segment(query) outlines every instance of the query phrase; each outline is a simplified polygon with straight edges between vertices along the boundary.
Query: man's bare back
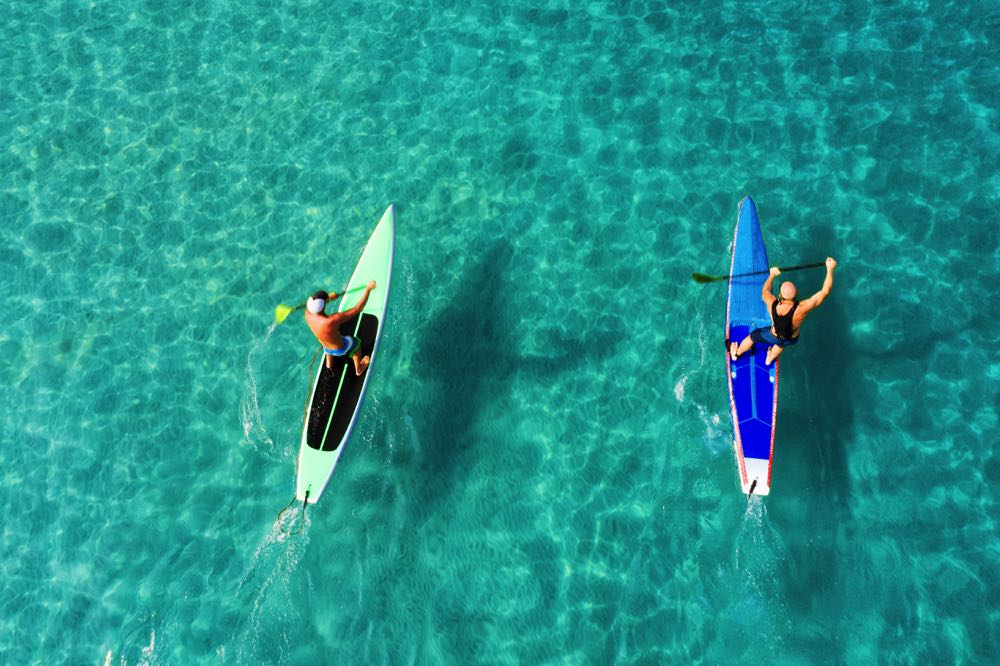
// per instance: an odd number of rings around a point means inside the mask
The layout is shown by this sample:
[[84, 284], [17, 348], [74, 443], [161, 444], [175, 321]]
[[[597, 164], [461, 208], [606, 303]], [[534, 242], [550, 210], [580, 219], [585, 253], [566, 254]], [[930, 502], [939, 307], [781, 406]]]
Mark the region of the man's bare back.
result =
[[327, 368], [332, 367], [334, 357], [350, 355], [354, 363], [356, 375], [361, 376], [370, 364], [370, 356], [360, 356], [360, 341], [341, 335], [339, 328], [343, 323], [359, 315], [366, 304], [371, 291], [376, 288], [376, 282], [370, 281], [366, 287], [364, 294], [355, 306], [345, 311], [326, 315], [325, 310], [326, 304], [333, 301], [338, 295], [334, 292], [317, 291], [308, 299], [304, 318], [310, 329], [323, 347]]

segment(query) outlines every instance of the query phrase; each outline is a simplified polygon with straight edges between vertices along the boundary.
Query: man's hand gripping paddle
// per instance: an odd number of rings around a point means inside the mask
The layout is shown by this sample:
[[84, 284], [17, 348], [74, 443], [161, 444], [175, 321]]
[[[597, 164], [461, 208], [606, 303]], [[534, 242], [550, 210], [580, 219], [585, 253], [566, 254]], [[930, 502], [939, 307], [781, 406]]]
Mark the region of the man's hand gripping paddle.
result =
[[[712, 276], [701, 273], [692, 273], [692, 278], [695, 282], [704, 284], [719, 281], [727, 280], [734, 278], [768, 274], [770, 270], [752, 272], [734, 275]], [[780, 267], [779, 270], [783, 273], [798, 270], [822, 267], [826, 265], [825, 261], [787, 267]]]
[[[284, 322], [290, 314], [298, 310], [305, 308], [306, 303], [304, 302], [293, 307], [282, 304], [276, 306], [274, 314], [276, 324], [280, 324]], [[348, 293], [364, 290], [366, 286], [359, 286], [339, 293], [335, 296], [338, 298]]]

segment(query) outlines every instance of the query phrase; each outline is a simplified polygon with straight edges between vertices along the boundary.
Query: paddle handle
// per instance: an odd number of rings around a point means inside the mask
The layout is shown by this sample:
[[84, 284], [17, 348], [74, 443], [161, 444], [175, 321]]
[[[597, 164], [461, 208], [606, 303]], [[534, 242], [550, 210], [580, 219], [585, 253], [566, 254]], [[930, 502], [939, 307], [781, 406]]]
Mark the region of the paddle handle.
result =
[[[821, 267], [825, 266], [826, 262], [816, 262], [812, 263], [785, 267], [779, 267], [779, 270], [783, 273], [798, 270]], [[746, 273], [726, 276], [726, 279], [766, 274], [770, 274], [770, 268], [769, 270]]]

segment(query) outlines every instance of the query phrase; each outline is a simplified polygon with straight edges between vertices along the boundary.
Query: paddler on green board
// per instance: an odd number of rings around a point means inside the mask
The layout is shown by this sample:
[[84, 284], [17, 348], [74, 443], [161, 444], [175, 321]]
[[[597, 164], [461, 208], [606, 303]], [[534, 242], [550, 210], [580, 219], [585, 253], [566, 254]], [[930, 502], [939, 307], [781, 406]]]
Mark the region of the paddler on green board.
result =
[[827, 272], [822, 288], [811, 297], [802, 301], [796, 301], [797, 287], [789, 280], [782, 284], [779, 291], [780, 297], [775, 297], [772, 292], [772, 282], [782, 271], [777, 267], [771, 267], [769, 276], [762, 287], [762, 299], [769, 309], [773, 326], [755, 329], [739, 343], [732, 341], [730, 347], [730, 354], [732, 361], [736, 361], [739, 356], [748, 351], [757, 343], [769, 345], [765, 363], [769, 365], [780, 355], [785, 347], [796, 344], [799, 338], [801, 325], [808, 314], [822, 304], [833, 288], [833, 274], [838, 262], [829, 256], [825, 261]]
[[354, 337], [341, 335], [339, 328], [341, 324], [359, 315], [366, 304], [371, 291], [376, 287], [375, 281], [370, 281], [366, 287], [363, 296], [353, 308], [326, 316], [325, 309], [327, 304], [339, 296], [336, 292], [331, 293], [321, 290], [314, 293], [306, 302], [305, 321], [322, 346], [327, 368], [332, 368], [334, 357], [352, 357], [356, 374], [359, 378], [366, 370], [370, 362], [370, 356], [360, 357], [361, 341]]

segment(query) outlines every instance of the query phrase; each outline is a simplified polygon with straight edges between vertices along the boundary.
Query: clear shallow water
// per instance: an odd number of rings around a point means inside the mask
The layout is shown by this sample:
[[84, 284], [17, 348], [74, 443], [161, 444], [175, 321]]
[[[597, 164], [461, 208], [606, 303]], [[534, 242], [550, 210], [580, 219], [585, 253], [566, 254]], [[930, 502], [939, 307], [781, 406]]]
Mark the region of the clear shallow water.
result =
[[[653, 2], [470, 10], [459, 4], [266, 3], [13, 6], [0, 25], [0, 261], [5, 325], [0, 332], [0, 508], [0, 661], [95, 663], [640, 663], [652, 661], [821, 663], [982, 661], [998, 651], [997, 380], [990, 286], [998, 273], [998, 115], [1000, 14], [986, 8], [847, 5], [839, 9], [788, 3], [662, 6]], [[720, 348], [725, 289], [692, 285], [691, 271], [724, 272], [737, 202], [747, 192], [756, 199], [772, 261], [785, 264], [836, 256], [842, 264], [834, 294], [806, 327], [804, 343], [784, 356], [772, 496], [750, 505], [737, 493]], [[389, 324], [365, 412], [329, 490], [300, 537], [282, 537], [274, 518], [290, 496], [312, 343], [300, 320], [271, 331], [271, 311], [319, 286], [342, 287], [381, 209], [398, 204], [398, 262]], [[820, 273], [801, 273], [802, 288], [819, 287]]]

